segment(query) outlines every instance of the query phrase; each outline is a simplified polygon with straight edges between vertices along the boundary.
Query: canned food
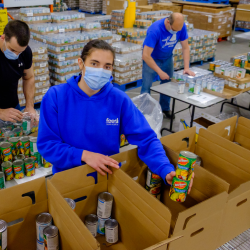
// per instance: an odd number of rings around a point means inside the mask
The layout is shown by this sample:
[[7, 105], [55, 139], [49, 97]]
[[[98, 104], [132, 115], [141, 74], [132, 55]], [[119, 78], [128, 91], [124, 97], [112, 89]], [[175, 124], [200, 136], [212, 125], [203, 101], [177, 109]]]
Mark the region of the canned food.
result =
[[240, 67], [243, 68], [245, 68], [247, 65], [247, 60], [245, 59], [241, 59], [241, 63]]
[[73, 210], [75, 211], [76, 204], [74, 200], [69, 198], [65, 198], [66, 201], [72, 209]]
[[202, 161], [201, 157], [197, 155], [196, 164], [200, 166], [202, 166]]
[[107, 192], [103, 192], [98, 195], [98, 199], [97, 216], [100, 218], [109, 218], [111, 216], [113, 200], [113, 195]]
[[111, 217], [103, 219], [98, 217], [98, 222], [97, 233], [102, 234], [100, 235], [105, 235], [105, 223], [107, 220], [111, 218]]
[[44, 236], [44, 244], [45, 250], [59, 250], [59, 245], [58, 232], [58, 228], [55, 226], [51, 225], [51, 226], [46, 227], [43, 232]]
[[14, 126], [14, 128], [22, 127], [22, 122], [17, 122], [13, 124]]
[[185, 82], [183, 81], [179, 81], [178, 84], [178, 94], [183, 94], [185, 91]]
[[7, 142], [7, 139], [2, 137], [0, 139], [0, 143], [5, 142]]
[[15, 179], [20, 179], [24, 178], [25, 174], [23, 173], [25, 172], [24, 169], [24, 164], [23, 160], [17, 160], [13, 162], [13, 166], [15, 178], [14, 176]]
[[236, 78], [240, 79], [245, 78], [246, 70], [244, 69], [238, 69], [237, 72]]
[[90, 214], [86, 216], [85, 219], [85, 225], [89, 231], [90, 231], [94, 238], [95, 237], [97, 236], [98, 218], [97, 216], [93, 214]]
[[2, 159], [2, 162], [8, 161], [12, 161], [13, 158], [12, 153], [12, 146], [11, 144], [7, 142], [4, 142], [0, 144], [0, 151]]
[[10, 130], [10, 131], [14, 129], [14, 124], [11, 122], [7, 121], [6, 123], [5, 121], [5, 127]]
[[210, 62], [209, 65], [209, 70], [214, 71], [215, 71], [215, 62]]
[[34, 159], [30, 158], [26, 158], [24, 161], [25, 168], [25, 172], [27, 177], [34, 176], [35, 174]]
[[123, 133], [120, 138], [120, 146], [124, 146], [125, 144], [125, 135]]
[[17, 160], [24, 160], [25, 158], [26, 157], [22, 154], [21, 154], [14, 156], [14, 159]]
[[116, 243], [118, 240], [118, 222], [114, 219], [110, 219], [105, 222], [105, 234], [106, 242], [111, 243]]
[[14, 129], [13, 128], [13, 132], [15, 137], [19, 137], [23, 135], [23, 132], [21, 127], [18, 127]]
[[46, 161], [44, 157], [40, 157], [42, 158], [42, 164], [44, 168], [48, 168], [52, 167], [52, 164]]
[[0, 220], [0, 249], [3, 250], [7, 250], [7, 224], [4, 220]]
[[26, 135], [30, 134], [31, 132], [31, 119], [28, 117], [24, 117], [26, 118], [23, 118], [22, 126], [23, 134]]
[[13, 171], [12, 164], [10, 161], [6, 161], [1, 164], [2, 168], [3, 173], [4, 171], [5, 176], [5, 180], [8, 181], [12, 180], [14, 177]]
[[36, 250], [44, 250], [44, 242], [41, 242], [37, 240], [37, 246]]
[[194, 94], [200, 95], [201, 89], [201, 85], [202, 84], [196, 83], [194, 87]]
[[0, 190], [3, 189], [7, 188], [5, 186], [5, 176], [3, 172], [0, 172]]
[[249, 53], [248, 51], [247, 56], [248, 63], [250, 63], [250, 51]]
[[43, 232], [44, 228], [45, 228], [52, 225], [52, 216], [48, 213], [42, 213], [38, 215], [36, 219], [36, 230], [37, 240], [43, 243], [44, 241], [44, 237]]
[[179, 155], [179, 157], [176, 170], [176, 177], [182, 180], [191, 180], [192, 175], [195, 163], [196, 163], [197, 155], [194, 154], [194, 153], [187, 151], [181, 151]]
[[11, 131], [7, 131], [3, 134], [6, 136], [4, 137], [8, 139], [6, 140], [8, 140], [13, 137], [14, 137], [14, 133]]
[[20, 145], [19, 137], [12, 137], [14, 138], [10, 138], [9, 141], [11, 143], [12, 147], [12, 154], [14, 158], [15, 156], [20, 154], [19, 143]]
[[240, 67], [241, 63], [241, 59], [237, 58], [234, 58], [233, 63], [234, 66], [236, 67]]
[[33, 156], [34, 154], [34, 153], [38, 152], [37, 145], [37, 137], [30, 137], [30, 152]]
[[172, 182], [172, 186], [171, 186], [169, 195], [172, 200], [175, 201], [180, 202], [184, 202], [186, 200], [186, 196], [188, 191], [190, 181], [182, 180], [181, 180], [176, 177], [174, 177]]
[[28, 158], [30, 155], [30, 144], [29, 137], [27, 136], [23, 136], [25, 137], [21, 137], [20, 140], [20, 153], [24, 155], [26, 156], [24, 157]]

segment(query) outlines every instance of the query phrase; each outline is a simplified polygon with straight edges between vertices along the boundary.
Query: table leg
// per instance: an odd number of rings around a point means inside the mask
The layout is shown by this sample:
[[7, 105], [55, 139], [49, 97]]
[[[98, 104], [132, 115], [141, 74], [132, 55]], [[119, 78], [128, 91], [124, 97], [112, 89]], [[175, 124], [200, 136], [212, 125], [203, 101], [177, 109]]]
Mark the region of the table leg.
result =
[[193, 125], [193, 123], [195, 111], [195, 107], [193, 104], [192, 111], [190, 125], [190, 129]]
[[170, 125], [170, 131], [172, 131], [173, 122], [174, 118], [174, 112], [175, 104], [175, 100], [173, 97], [172, 107], [172, 111]]

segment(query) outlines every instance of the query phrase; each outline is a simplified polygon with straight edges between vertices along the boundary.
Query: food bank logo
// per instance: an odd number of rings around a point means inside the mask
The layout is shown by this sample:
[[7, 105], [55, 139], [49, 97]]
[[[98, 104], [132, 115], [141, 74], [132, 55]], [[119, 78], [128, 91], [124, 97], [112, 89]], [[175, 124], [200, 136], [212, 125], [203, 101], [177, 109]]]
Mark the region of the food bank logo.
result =
[[185, 189], [187, 185], [187, 183], [183, 182], [175, 182], [174, 185], [175, 188], [180, 189]]
[[111, 119], [107, 118], [106, 121], [106, 125], [118, 125], [119, 123], [119, 119], [118, 118], [116, 119]]

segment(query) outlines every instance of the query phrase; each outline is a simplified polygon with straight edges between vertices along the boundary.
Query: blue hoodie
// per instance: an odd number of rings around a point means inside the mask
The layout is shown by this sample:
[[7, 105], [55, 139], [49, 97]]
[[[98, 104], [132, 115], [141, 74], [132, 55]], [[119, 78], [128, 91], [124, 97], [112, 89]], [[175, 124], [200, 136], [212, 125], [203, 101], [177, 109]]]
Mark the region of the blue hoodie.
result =
[[90, 97], [81, 90], [78, 85], [82, 76], [74, 76], [65, 83], [57, 86], [51, 87], [44, 97], [42, 101], [40, 113], [40, 120], [37, 144], [39, 152], [48, 161], [53, 164], [53, 174], [65, 170], [82, 165], [81, 157], [83, 150], [110, 156], [119, 153], [120, 143], [120, 135], [124, 134], [130, 144], [138, 145], [138, 155], [143, 162], [156, 174], [160, 175], [164, 181], [167, 174], [174, 170], [173, 165], [169, 162], [162, 145], [155, 133], [150, 127], [144, 116], [136, 107], [128, 96], [123, 92], [113, 87], [112, 83], [107, 83], [98, 93]]

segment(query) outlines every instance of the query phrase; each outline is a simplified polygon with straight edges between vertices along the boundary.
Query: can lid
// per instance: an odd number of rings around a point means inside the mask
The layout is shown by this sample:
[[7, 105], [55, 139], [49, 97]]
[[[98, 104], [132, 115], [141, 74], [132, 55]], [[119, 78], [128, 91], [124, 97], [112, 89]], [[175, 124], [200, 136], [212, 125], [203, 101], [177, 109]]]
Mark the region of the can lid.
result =
[[25, 141], [29, 141], [29, 137], [27, 136], [23, 136], [25, 137], [21, 137], [20, 140], [20, 141], [25, 142]]
[[23, 160], [19, 159], [17, 161], [16, 159], [13, 163], [14, 166], [18, 166], [23, 165]]
[[66, 202], [69, 204], [72, 209], [75, 209], [76, 205], [75, 201], [74, 200], [69, 198], [65, 198]]
[[7, 148], [13, 146], [8, 142], [2, 142], [1, 145], [2, 148]]
[[118, 226], [118, 222], [114, 219], [107, 219], [109, 220], [105, 221], [105, 227], [113, 227], [111, 228]]
[[30, 142], [36, 143], [37, 141], [37, 137], [30, 137]]
[[18, 142], [19, 141], [19, 137], [11, 137], [13, 138], [9, 138], [9, 142]]
[[23, 160], [25, 161], [23, 162], [28, 163], [33, 163], [34, 161], [34, 159], [30, 157]]
[[55, 226], [52, 225], [47, 227], [43, 230], [43, 234], [47, 236], [47, 237], [51, 237], [51, 238], [56, 236], [57, 234], [58, 236], [58, 228]]
[[85, 217], [85, 223], [97, 223], [98, 221], [98, 217], [94, 214], [90, 214], [86, 216]]
[[103, 192], [99, 194], [98, 199], [106, 201], [113, 201], [113, 195], [111, 193], [107, 192]]
[[182, 155], [187, 157], [190, 158], [196, 159], [197, 157], [197, 155], [189, 151], [181, 151], [180, 154], [182, 154]]
[[1, 165], [3, 168], [11, 167], [12, 166], [12, 162], [8, 161], [3, 162]]
[[7, 139], [3, 137], [0, 138], [0, 143], [7, 141]]
[[18, 154], [20, 155], [15, 156], [15, 159], [21, 159], [21, 160], [25, 159], [25, 156], [22, 154]]
[[13, 132], [20, 131], [23, 129], [20, 127], [16, 127], [18, 128], [13, 129]]
[[45, 223], [46, 224], [52, 221], [52, 216], [48, 213], [42, 213], [38, 215], [36, 221], [36, 222], [41, 224]]
[[4, 232], [7, 228], [7, 224], [4, 220], [0, 220], [0, 232]]

